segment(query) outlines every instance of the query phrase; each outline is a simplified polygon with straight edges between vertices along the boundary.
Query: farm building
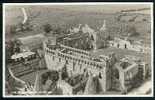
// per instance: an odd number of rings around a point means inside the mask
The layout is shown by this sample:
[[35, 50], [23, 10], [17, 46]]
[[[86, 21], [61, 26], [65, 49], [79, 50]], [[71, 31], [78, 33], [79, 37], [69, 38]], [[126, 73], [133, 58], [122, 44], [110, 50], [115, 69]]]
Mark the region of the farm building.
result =
[[129, 41], [122, 39], [118, 38], [114, 38], [114, 41], [109, 41], [109, 45], [115, 47], [125, 49], [133, 47], [132, 46], [130, 42], [131, 41]]
[[126, 39], [116, 38], [115, 37], [113, 41], [109, 41], [109, 46], [118, 48], [125, 49], [133, 50], [138, 52], [147, 53], [151, 51], [152, 50], [148, 47], [144, 46], [143, 45], [140, 41], [130, 41]]

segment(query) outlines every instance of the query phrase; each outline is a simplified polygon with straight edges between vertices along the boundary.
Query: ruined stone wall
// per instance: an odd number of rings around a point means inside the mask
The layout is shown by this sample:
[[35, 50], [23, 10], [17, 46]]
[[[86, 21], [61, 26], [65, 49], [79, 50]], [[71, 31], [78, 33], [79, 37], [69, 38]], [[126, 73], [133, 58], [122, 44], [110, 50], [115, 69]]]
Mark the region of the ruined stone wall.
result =
[[[89, 52], [82, 50], [76, 49], [62, 45], [61, 44], [61, 48], [63, 48], [67, 49], [73, 53], [72, 54], [71, 54], [63, 53], [63, 52], [50, 49], [48, 47], [44, 47], [45, 53], [45, 58], [48, 70], [61, 70], [65, 65], [67, 68], [67, 70], [69, 77], [79, 74], [83, 74], [85, 69], [86, 70], [87, 70], [89, 74], [96, 75], [94, 76], [99, 76], [100, 74], [100, 78], [99, 81], [101, 85], [103, 92], [104, 92], [110, 88], [110, 81], [107, 82], [108, 79], [109, 81], [109, 69], [105, 67], [107, 67], [106, 61], [100, 62], [93, 61], [90, 56]], [[77, 56], [75, 56], [76, 53]], [[74, 54], [75, 55], [71, 55], [73, 54]]]

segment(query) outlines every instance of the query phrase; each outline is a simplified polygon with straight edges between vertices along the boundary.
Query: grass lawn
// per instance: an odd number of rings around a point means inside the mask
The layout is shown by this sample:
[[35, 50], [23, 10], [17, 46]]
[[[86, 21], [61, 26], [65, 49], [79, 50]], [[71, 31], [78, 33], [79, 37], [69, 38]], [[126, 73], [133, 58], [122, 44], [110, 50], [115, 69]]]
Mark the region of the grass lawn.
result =
[[[29, 83], [34, 84], [36, 79], [37, 72], [36, 71], [31, 73], [30, 73], [23, 76], [19, 77], [20, 79], [26, 82], [31, 82]], [[39, 72], [39, 76], [40, 75], [47, 71], [48, 70], [40, 70]]]
[[32, 72], [32, 73], [27, 74], [23, 76], [19, 77], [20, 79], [26, 82], [30, 82], [32, 84], [36, 83], [35, 82], [36, 76], [36, 72]]
[[110, 48], [100, 49], [95, 52], [95, 55], [107, 55], [111, 53], [112, 52], [113, 52], [117, 55], [115, 56], [118, 56], [119, 59], [125, 56], [126, 55], [132, 55], [130, 56], [140, 57], [141, 60], [147, 62], [150, 66], [151, 64], [151, 54], [147, 54], [141, 53], [131, 50], [125, 49], [121, 49], [112, 47], [108, 47]]

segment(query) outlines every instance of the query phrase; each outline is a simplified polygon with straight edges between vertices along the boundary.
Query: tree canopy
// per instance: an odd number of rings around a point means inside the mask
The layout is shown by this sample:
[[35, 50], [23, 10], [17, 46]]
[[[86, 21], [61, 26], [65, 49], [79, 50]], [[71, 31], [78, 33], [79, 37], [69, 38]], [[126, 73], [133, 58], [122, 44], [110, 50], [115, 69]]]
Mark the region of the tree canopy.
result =
[[52, 26], [49, 24], [45, 24], [44, 26], [43, 24], [43, 29], [45, 33], [49, 33], [52, 29]]

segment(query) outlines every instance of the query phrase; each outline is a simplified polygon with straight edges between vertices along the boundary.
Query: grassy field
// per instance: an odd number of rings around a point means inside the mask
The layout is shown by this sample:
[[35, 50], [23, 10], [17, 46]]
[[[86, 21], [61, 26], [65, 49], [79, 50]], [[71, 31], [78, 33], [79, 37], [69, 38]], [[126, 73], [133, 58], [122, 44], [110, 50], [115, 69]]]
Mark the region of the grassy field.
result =
[[129, 55], [137, 57], [139, 57], [141, 60], [147, 62], [151, 67], [151, 53], [149, 54], [139, 53], [135, 51], [131, 50], [124, 49], [126, 50], [117, 48], [111, 47], [110, 48], [100, 49], [94, 53], [96, 54], [94, 55], [106, 55], [112, 52], [114, 52], [119, 59], [124, 57], [125, 55]]
[[[37, 71], [34, 71], [34, 72], [24, 75], [20, 77], [19, 78], [24, 81], [27, 82], [31, 82], [29, 83], [34, 84], [36, 79], [37, 73]], [[46, 69], [44, 70], [39, 70], [39, 76], [43, 74], [43, 73], [47, 71]]]

